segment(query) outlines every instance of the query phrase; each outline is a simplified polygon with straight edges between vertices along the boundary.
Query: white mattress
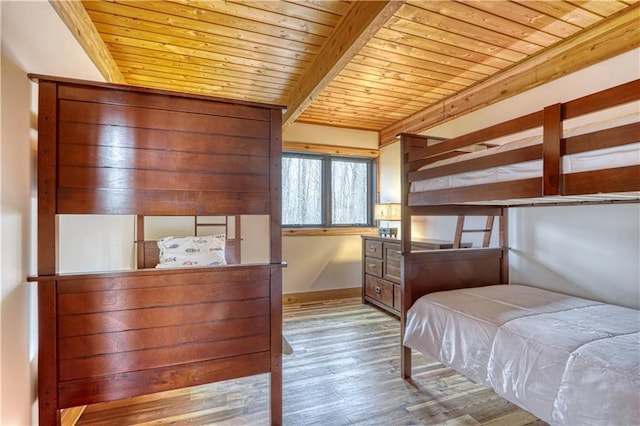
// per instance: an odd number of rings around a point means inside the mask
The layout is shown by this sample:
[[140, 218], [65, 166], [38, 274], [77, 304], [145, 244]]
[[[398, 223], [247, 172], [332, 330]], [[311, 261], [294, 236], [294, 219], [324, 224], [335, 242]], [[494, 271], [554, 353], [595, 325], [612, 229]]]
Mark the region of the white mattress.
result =
[[640, 425], [640, 311], [569, 296], [536, 288], [517, 285], [499, 285], [429, 294], [418, 300], [408, 312], [404, 345], [434, 357], [478, 383], [494, 388], [498, 394], [552, 424], [578, 425]]
[[[542, 160], [536, 160], [491, 168], [428, 179], [414, 182], [411, 186], [411, 192], [417, 192], [444, 189], [538, 177], [542, 177]], [[617, 167], [640, 165], [640, 139], [639, 142], [615, 147], [562, 156], [562, 172], [566, 174]], [[424, 170], [461, 161], [495, 154], [542, 143], [542, 135], [524, 138], [489, 149], [464, 154], [432, 163], [419, 170]], [[635, 111], [624, 115], [575, 127], [564, 131], [564, 138], [633, 123], [640, 121], [640, 112]]]

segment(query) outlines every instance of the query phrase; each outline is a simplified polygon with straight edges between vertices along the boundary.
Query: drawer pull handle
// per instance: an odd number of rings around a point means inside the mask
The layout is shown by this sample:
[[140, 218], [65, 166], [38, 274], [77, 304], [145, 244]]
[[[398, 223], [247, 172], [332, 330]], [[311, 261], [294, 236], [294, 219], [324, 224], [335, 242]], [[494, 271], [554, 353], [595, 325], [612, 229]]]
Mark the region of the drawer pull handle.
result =
[[368, 267], [374, 269], [378, 268], [377, 267], [377, 265], [373, 263], [368, 264]]
[[379, 287], [375, 287], [374, 289], [375, 293], [380, 294], [381, 292], [381, 288]]
[[375, 246], [370, 246], [370, 250], [371, 252], [375, 252], [377, 251], [377, 247]]

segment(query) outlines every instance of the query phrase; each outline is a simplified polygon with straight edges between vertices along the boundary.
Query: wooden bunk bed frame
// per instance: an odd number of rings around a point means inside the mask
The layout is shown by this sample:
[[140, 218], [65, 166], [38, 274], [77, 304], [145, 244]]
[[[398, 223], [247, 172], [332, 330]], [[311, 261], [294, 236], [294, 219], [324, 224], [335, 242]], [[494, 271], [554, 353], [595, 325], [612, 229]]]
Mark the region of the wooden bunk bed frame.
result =
[[[282, 279], [280, 181], [282, 107], [178, 93], [36, 75], [29, 76], [39, 84], [38, 142], [38, 275], [29, 279], [38, 283], [39, 346], [38, 363], [39, 422], [43, 425], [60, 424], [61, 409], [264, 373], [270, 373], [271, 424], [278, 425], [282, 423]], [[232, 264], [223, 266], [170, 269], [142, 269], [110, 272], [61, 274], [57, 268], [57, 216], [67, 214], [160, 215], [164, 216], [269, 215], [269, 261], [262, 264]]]
[[[607, 202], [640, 202], [640, 165], [566, 174], [561, 173], [562, 157], [565, 155], [632, 143], [640, 140], [640, 123], [629, 124], [574, 137], [563, 138], [563, 121], [575, 117], [631, 102], [637, 102], [640, 97], [640, 79], [630, 82], [565, 103], [555, 104], [536, 112], [449, 140], [419, 135], [401, 134], [402, 170], [402, 283], [401, 342], [404, 338], [408, 310], [418, 298], [431, 292], [509, 283], [508, 269], [507, 210], [510, 205], [550, 205], [563, 203], [563, 196], [616, 193]], [[411, 252], [411, 222], [413, 217], [422, 216], [495, 216], [499, 218], [499, 248], [463, 249]], [[417, 180], [539, 159], [543, 161], [543, 177], [421, 192], [411, 192], [411, 184]], [[543, 144], [424, 170], [419, 169], [438, 160], [463, 154], [460, 149], [496, 138], [539, 127], [543, 129]], [[401, 351], [401, 373], [404, 378], [411, 377], [411, 349], [403, 345]], [[587, 200], [578, 203], [603, 202], [603, 198], [598, 198], [593, 201]], [[567, 203], [577, 204], [575, 198], [568, 197]], [[619, 193], [634, 193], [629, 197], [620, 197]]]

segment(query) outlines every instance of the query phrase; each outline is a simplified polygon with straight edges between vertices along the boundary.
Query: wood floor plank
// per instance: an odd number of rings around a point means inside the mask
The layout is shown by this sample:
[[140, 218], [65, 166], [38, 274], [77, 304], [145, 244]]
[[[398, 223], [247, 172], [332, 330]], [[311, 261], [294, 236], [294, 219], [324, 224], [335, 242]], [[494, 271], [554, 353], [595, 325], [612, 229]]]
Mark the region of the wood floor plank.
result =
[[[532, 415], [499, 397], [491, 390], [478, 385], [432, 359], [415, 355], [413, 379], [406, 381], [401, 379], [399, 361], [399, 319], [370, 306], [360, 304], [360, 298], [284, 306], [283, 329], [294, 350], [294, 354], [283, 357], [283, 398], [284, 424], [291, 426], [407, 425], [488, 426], [542, 426], [546, 424]], [[267, 374], [90, 406], [78, 420], [78, 425], [122, 425], [133, 426], [169, 424], [244, 426], [260, 426], [269, 424], [269, 379]]]

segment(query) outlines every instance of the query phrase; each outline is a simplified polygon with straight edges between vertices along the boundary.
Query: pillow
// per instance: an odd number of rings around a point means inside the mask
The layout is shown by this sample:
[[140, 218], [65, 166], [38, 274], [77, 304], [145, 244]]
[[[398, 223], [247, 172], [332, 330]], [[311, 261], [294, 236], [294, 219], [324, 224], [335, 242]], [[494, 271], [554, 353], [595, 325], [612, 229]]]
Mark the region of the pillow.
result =
[[225, 254], [225, 243], [226, 237], [223, 233], [218, 235], [202, 236], [176, 237], [167, 237], [159, 239], [157, 243], [160, 250], [158, 268], [169, 268], [195, 266], [203, 266], [226, 265]]

